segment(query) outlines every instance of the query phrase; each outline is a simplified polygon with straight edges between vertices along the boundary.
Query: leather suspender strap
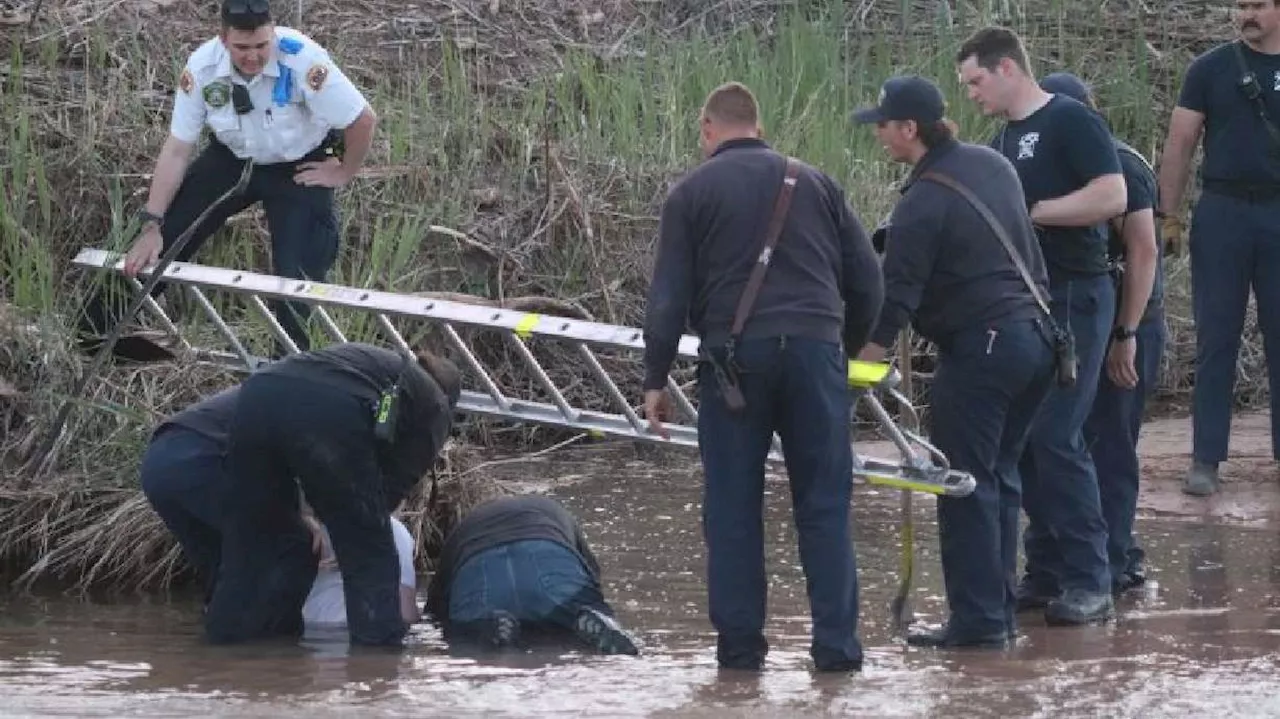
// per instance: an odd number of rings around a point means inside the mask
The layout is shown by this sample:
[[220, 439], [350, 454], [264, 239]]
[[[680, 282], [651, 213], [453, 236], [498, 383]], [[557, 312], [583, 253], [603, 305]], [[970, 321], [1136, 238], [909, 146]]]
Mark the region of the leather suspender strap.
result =
[[729, 342], [730, 348], [735, 344], [743, 331], [747, 318], [755, 302], [775, 248], [780, 237], [800, 168], [799, 164], [794, 158], [788, 157], [783, 183], [776, 198], [772, 218], [768, 227], [761, 250], [739, 301], [730, 334]]
[[1049, 305], [1012, 242], [1005, 229], [987, 206], [972, 191], [949, 176], [933, 171], [929, 171], [922, 174], [919, 179], [932, 181], [950, 188], [965, 198], [984, 219], [1003, 245], [1035, 300], [1044, 314], [1051, 317]]

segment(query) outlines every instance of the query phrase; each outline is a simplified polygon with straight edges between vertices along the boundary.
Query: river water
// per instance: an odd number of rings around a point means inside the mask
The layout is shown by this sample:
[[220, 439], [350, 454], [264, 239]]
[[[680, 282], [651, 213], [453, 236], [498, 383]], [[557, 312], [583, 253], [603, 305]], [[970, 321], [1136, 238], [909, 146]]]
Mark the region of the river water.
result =
[[[1099, 628], [1048, 628], [1036, 614], [1024, 615], [1020, 643], [1006, 652], [909, 649], [889, 634], [888, 606], [898, 580], [899, 494], [861, 485], [854, 494], [866, 669], [853, 676], [821, 676], [809, 671], [807, 606], [790, 521], [789, 494], [781, 478], [768, 483], [770, 656], [762, 674], [720, 673], [714, 663], [714, 637], [706, 620], [699, 525], [699, 476], [685, 453], [666, 458], [587, 449], [500, 467], [505, 476], [551, 492], [581, 516], [605, 571], [607, 598], [644, 644], [642, 657], [585, 656], [572, 646], [542, 646], [517, 654], [478, 657], [450, 652], [431, 625], [417, 625], [404, 652], [351, 651], [342, 635], [310, 635], [296, 646], [208, 647], [200, 641], [197, 603], [189, 597], [126, 598], [105, 602], [58, 596], [10, 596], [0, 603], [0, 716], [347, 716], [595, 716], [704, 717], [743, 716], [936, 716], [1069, 717], [1280, 716], [1280, 534], [1274, 526], [1234, 526], [1185, 517], [1143, 517], [1138, 524], [1154, 572], [1148, 588], [1120, 601], [1117, 621]], [[917, 495], [918, 580], [914, 595], [918, 619], [936, 622], [944, 616], [931, 498]]]

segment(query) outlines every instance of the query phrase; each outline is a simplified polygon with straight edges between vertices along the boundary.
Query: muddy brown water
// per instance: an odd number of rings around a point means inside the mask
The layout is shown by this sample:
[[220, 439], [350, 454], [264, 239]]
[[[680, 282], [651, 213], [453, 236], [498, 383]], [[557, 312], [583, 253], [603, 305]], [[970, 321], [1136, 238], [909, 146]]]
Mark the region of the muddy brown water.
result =
[[[0, 603], [0, 715], [9, 716], [515, 716], [689, 717], [766, 716], [1073, 717], [1280, 716], [1280, 532], [1273, 521], [1232, 522], [1210, 511], [1176, 511], [1176, 483], [1145, 488], [1140, 531], [1150, 558], [1153, 580], [1146, 589], [1120, 601], [1117, 621], [1099, 628], [1048, 628], [1036, 615], [1023, 615], [1022, 638], [1007, 652], [908, 649], [890, 635], [888, 607], [898, 579], [898, 493], [860, 485], [854, 496], [866, 669], [856, 676], [818, 676], [809, 670], [807, 609], [784, 480], [774, 475], [767, 488], [767, 548], [771, 586], [767, 634], [773, 648], [761, 675], [721, 674], [714, 665], [714, 637], [706, 619], [699, 524], [699, 476], [689, 452], [657, 453], [591, 446], [495, 468], [508, 478], [560, 497], [581, 516], [606, 572], [606, 590], [621, 619], [639, 635], [646, 651], [641, 658], [585, 656], [570, 644], [543, 646], [499, 657], [451, 652], [431, 625], [418, 625], [403, 652], [351, 651], [342, 635], [309, 635], [297, 646], [207, 647], [200, 641], [197, 603], [190, 598], [154, 596], [95, 603], [68, 597], [11, 596]], [[916, 495], [919, 576], [914, 595], [918, 620], [933, 622], [944, 616], [932, 499]], [[1261, 485], [1265, 509], [1277, 506], [1275, 486]]]

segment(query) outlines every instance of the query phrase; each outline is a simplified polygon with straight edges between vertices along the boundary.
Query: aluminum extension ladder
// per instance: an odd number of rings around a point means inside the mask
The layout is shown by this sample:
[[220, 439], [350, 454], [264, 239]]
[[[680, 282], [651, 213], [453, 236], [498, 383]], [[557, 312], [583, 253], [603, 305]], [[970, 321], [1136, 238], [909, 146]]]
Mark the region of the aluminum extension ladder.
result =
[[[310, 281], [175, 261], [166, 268], [162, 282], [183, 288], [226, 340], [229, 351], [192, 346], [156, 300], [146, 296], [143, 306], [174, 339], [181, 350], [193, 354], [198, 361], [214, 363], [247, 373], [269, 360], [251, 355], [209, 299], [208, 290], [243, 295], [274, 337], [291, 353], [299, 349], [269, 310], [264, 298], [301, 302], [311, 306], [314, 317], [335, 342], [348, 340], [325, 307], [354, 309], [374, 316], [381, 334], [402, 352], [413, 351], [390, 317], [424, 319], [439, 329], [480, 384], [480, 390], [463, 389], [457, 409], [476, 415], [555, 426], [657, 443], [697, 447], [696, 409], [674, 378], [668, 377], [668, 388], [685, 422], [673, 417], [667, 424], [670, 440], [648, 432], [647, 423], [627, 400], [592, 351], [591, 346], [643, 351], [642, 331], [637, 328]], [[892, 396], [916, 427], [914, 407], [896, 388], [899, 375], [886, 364], [850, 362], [850, 380], [859, 401], [867, 403], [882, 430], [902, 455], [897, 462], [855, 453], [855, 476], [873, 484], [946, 496], [967, 496], [975, 485], [972, 475], [949, 468], [946, 457], [924, 438], [895, 422], [876, 395], [881, 392]], [[617, 408], [616, 413], [573, 407], [536, 359], [525, 340], [534, 335], [567, 343], [576, 351], [593, 380]], [[505, 392], [462, 338], [455, 326], [481, 327], [499, 331], [551, 399], [551, 403], [515, 397]], [[88, 247], [75, 256], [72, 264], [86, 269], [122, 273], [122, 255]], [[679, 343], [678, 358], [697, 359], [699, 339], [686, 334]], [[782, 460], [781, 444], [776, 435], [769, 459]], [[144, 287], [137, 278], [125, 278], [137, 293]]]

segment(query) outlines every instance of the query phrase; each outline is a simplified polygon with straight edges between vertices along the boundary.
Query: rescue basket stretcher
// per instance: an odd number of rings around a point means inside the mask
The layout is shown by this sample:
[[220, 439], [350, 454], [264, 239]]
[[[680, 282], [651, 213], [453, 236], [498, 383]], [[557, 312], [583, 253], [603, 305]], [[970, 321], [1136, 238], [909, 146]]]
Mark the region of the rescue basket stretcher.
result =
[[[696, 408], [671, 376], [667, 385], [681, 418], [666, 421], [670, 440], [649, 432], [647, 422], [629, 402], [592, 351], [591, 346], [642, 351], [644, 346], [640, 328], [317, 282], [297, 280], [239, 270], [174, 261], [165, 269], [163, 282], [183, 288], [226, 341], [226, 349], [193, 346], [157, 301], [147, 296], [141, 305], [157, 320], [179, 349], [201, 360], [249, 373], [268, 359], [252, 355], [206, 294], [212, 291], [242, 295], [275, 338], [291, 353], [299, 350], [270, 311], [265, 300], [285, 300], [307, 304], [323, 329], [335, 342], [348, 339], [326, 308], [346, 308], [371, 315], [385, 339], [402, 352], [412, 351], [390, 317], [422, 319], [439, 329], [457, 354], [464, 376], [472, 375], [480, 389], [463, 389], [457, 409], [474, 415], [553, 426], [662, 444], [697, 447]], [[906, 426], [917, 427], [915, 407], [897, 390], [901, 375], [888, 363], [849, 362], [848, 381], [856, 396], [850, 418], [859, 401], [868, 406], [879, 427], [901, 454], [899, 461], [861, 455], [855, 450], [854, 476], [872, 484], [931, 494], [961, 497], [972, 493], [975, 483], [973, 475], [950, 468], [946, 457], [924, 437], [894, 421], [878, 396], [889, 395], [911, 419]], [[566, 344], [577, 352], [588, 375], [617, 408], [616, 413], [573, 407], [525, 343], [532, 335]], [[530, 400], [505, 393], [454, 326], [478, 327], [498, 331], [533, 375], [551, 401]], [[86, 247], [72, 260], [75, 267], [123, 274], [123, 255]], [[679, 343], [678, 359], [697, 359], [699, 339], [686, 334]], [[770, 460], [782, 460], [781, 441], [775, 436]], [[144, 288], [138, 278], [125, 278], [136, 293]]]

